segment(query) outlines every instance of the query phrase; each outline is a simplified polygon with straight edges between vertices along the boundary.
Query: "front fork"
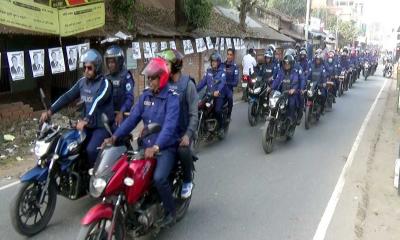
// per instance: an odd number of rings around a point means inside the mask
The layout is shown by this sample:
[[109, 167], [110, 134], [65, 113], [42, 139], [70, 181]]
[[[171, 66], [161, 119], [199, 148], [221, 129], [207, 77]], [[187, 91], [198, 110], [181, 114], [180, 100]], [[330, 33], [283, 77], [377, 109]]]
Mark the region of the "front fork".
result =
[[[116, 203], [114, 208], [113, 215], [111, 223], [111, 226], [108, 235], [108, 240], [112, 240], [113, 232], [115, 228], [116, 220], [117, 222], [117, 217], [118, 217], [123, 196], [121, 192], [118, 196]], [[124, 224], [123, 221], [122, 223], [118, 223], [120, 224]]]
[[49, 165], [48, 173], [47, 175], [46, 182], [42, 191], [41, 190], [41, 195], [39, 201], [40, 204], [42, 204], [44, 200], [45, 194], [48, 190], [49, 185], [51, 180], [52, 170], [55, 161], [58, 160], [59, 156], [56, 154], [54, 154]]

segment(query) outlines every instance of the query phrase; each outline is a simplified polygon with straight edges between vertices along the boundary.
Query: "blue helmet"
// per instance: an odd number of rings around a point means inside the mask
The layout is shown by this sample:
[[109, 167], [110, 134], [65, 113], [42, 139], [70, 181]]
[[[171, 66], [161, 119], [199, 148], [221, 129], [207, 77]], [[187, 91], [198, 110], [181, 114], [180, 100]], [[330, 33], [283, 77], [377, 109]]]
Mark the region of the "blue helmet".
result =
[[117, 64], [120, 71], [121, 71], [124, 65], [124, 55], [123, 51], [119, 46], [115, 45], [109, 47], [106, 51], [104, 55], [106, 62], [108, 58], [115, 58]]
[[94, 49], [88, 49], [80, 58], [80, 62], [84, 64], [87, 63], [91, 63], [94, 65], [96, 74], [100, 74], [102, 71], [102, 67], [103, 63], [101, 54], [96, 50]]
[[217, 52], [213, 52], [210, 56], [210, 62], [215, 61], [217, 61], [219, 67], [220, 63], [221, 65], [222, 60], [221, 55]]

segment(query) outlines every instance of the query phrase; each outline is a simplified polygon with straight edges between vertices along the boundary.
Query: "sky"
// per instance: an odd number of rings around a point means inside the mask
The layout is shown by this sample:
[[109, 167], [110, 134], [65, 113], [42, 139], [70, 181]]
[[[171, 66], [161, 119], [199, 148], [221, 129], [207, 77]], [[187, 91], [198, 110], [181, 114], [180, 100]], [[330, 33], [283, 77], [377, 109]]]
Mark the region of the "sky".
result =
[[379, 22], [383, 24], [383, 25], [387, 27], [400, 26], [400, 0], [365, 0], [365, 18], [364, 20], [368, 23], [375, 22]]

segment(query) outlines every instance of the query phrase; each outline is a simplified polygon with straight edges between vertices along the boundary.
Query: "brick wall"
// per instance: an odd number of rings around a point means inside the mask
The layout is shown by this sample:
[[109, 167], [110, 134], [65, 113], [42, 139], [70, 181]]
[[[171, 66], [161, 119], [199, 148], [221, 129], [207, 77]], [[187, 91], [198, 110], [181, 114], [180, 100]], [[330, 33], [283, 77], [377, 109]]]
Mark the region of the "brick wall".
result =
[[0, 107], [0, 121], [2, 126], [10, 124], [16, 122], [29, 119], [30, 118], [32, 118], [33, 112], [33, 108], [28, 105], [29, 104], [25, 104], [22, 102], [13, 102], [15, 103], [5, 104], [1, 104]]

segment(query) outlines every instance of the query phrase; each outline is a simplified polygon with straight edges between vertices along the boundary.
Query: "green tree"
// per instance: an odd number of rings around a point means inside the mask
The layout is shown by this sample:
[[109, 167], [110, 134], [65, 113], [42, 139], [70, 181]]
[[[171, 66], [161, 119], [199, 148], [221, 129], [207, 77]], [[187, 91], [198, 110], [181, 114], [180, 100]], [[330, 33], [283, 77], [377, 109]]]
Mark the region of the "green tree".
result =
[[245, 22], [247, 14], [258, 2], [258, 0], [241, 0], [240, 3], [239, 7], [238, 5], [239, 15], [239, 26], [244, 32], [246, 29], [246, 24]]
[[268, 3], [268, 7], [276, 9], [281, 12], [294, 18], [303, 19], [305, 18], [306, 12], [306, 0], [269, 0]]
[[208, 0], [175, 0], [175, 18], [177, 27], [184, 27], [189, 31], [193, 30], [197, 28], [205, 27], [208, 25], [212, 11], [212, 3]]
[[110, 0], [111, 8], [114, 16], [117, 17], [122, 17], [125, 21], [129, 30], [133, 29], [134, 25], [134, 12], [135, 0]]

